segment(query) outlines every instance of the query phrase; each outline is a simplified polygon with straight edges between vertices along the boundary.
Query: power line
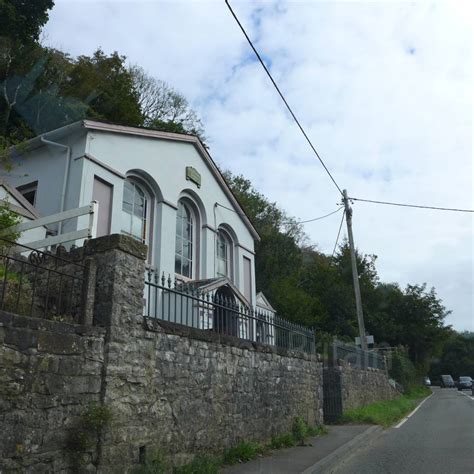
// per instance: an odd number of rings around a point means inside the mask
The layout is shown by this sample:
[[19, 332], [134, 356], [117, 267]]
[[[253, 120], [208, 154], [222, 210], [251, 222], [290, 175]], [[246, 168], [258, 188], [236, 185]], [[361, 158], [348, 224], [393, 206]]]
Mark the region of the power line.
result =
[[235, 20], [243, 33], [262, 66], [287, 108], [308, 143], [323, 167], [338, 190], [342, 196], [342, 191], [327, 167], [309, 138], [307, 134], [297, 118], [294, 113], [269, 71], [265, 64], [239, 20], [229, 3], [228, 0], [225, 0], [225, 2]]
[[302, 224], [320, 220], [330, 216], [338, 212], [343, 209], [343, 207], [339, 207], [339, 208], [326, 215], [311, 219], [302, 221], [297, 221], [298, 224]]
[[337, 246], [339, 239], [341, 231], [345, 216], [346, 212], [345, 210], [344, 210], [340, 224], [336, 240], [333, 251], [331, 259], [332, 260], [334, 259], [335, 251], [336, 253]]
[[474, 213], [473, 209], [448, 208], [444, 207], [440, 207], [420, 205], [401, 203], [390, 202], [373, 200], [364, 199], [360, 198], [350, 197], [349, 199], [353, 201], [358, 201], [379, 204], [395, 206], [404, 207], [437, 210], [446, 211], [461, 212]]
[[[307, 220], [301, 221], [296, 221], [296, 224], [300, 224], [307, 223], [323, 219], [332, 215], [340, 211], [344, 207], [340, 207], [335, 210], [325, 215]], [[220, 203], [216, 202], [215, 205], [221, 207], [225, 209], [233, 212], [241, 216], [244, 216], [248, 218], [248, 216], [245, 216], [247, 215], [235, 210]]]

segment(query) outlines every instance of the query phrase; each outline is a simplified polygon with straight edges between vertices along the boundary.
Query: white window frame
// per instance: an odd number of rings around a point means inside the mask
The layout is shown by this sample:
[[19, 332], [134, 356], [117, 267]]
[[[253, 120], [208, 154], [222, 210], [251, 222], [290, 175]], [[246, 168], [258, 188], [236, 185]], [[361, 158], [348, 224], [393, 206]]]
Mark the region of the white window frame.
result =
[[[221, 228], [219, 228], [217, 233], [216, 240], [216, 276], [219, 277], [225, 276], [231, 281], [233, 281], [233, 262], [234, 254], [233, 250], [234, 244], [232, 239], [228, 232]], [[219, 251], [221, 239], [225, 240], [226, 248], [226, 259], [224, 260], [219, 257]], [[226, 274], [222, 275], [219, 271], [219, 260], [226, 262]]]
[[133, 214], [133, 209], [131, 214], [127, 211], [124, 210], [124, 203], [125, 187], [129, 182], [134, 188], [134, 203], [135, 201], [135, 197], [136, 189], [139, 189], [143, 194], [145, 201], [145, 211], [142, 220], [142, 236], [139, 238], [131, 232], [134, 229], [123, 229], [123, 214], [121, 217], [121, 233], [129, 236], [149, 246], [150, 248], [150, 237], [152, 221], [151, 217], [152, 201], [150, 194], [143, 185], [132, 178], [127, 178], [124, 182], [124, 189], [123, 187], [121, 213], [129, 215], [132, 220]]
[[[180, 272], [176, 271], [176, 259], [178, 255], [183, 259], [182, 246], [180, 255], [177, 251], [177, 245], [178, 233], [175, 234], [175, 255], [174, 260], [175, 270], [175, 274], [178, 279], [182, 281], [188, 281], [196, 278], [198, 263], [198, 254], [199, 242], [198, 233], [199, 221], [193, 206], [184, 199], [180, 199], [178, 202], [178, 208], [176, 212], [176, 224], [177, 224], [178, 214], [181, 206], [189, 212], [192, 226], [191, 235], [191, 248], [190, 271], [190, 275], [185, 275], [181, 273], [183, 267], [183, 263], [181, 259]], [[179, 238], [183, 239], [182, 234]], [[175, 228], [177, 232], [177, 225]], [[183, 242], [180, 243], [183, 246]]]

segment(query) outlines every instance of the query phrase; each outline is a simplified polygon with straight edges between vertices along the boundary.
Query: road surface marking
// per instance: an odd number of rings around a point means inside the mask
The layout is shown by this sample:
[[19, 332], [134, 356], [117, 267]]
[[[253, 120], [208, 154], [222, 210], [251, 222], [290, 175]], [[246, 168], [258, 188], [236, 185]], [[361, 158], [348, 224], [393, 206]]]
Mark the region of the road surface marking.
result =
[[470, 399], [474, 401], [474, 397], [468, 394], [463, 392], [464, 391], [459, 391], [462, 395], [466, 396]]
[[409, 414], [398, 424], [394, 427], [397, 429], [401, 427], [411, 416], [413, 416], [420, 407], [435, 393], [433, 391], [430, 395], [420, 402], [420, 404]]

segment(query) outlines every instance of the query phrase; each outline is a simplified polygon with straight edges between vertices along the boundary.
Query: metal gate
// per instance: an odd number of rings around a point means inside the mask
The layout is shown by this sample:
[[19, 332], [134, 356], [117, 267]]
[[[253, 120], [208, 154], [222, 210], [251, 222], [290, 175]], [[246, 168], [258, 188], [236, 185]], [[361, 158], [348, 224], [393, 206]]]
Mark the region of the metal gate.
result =
[[339, 369], [336, 367], [323, 367], [323, 414], [325, 423], [333, 423], [339, 420], [342, 415], [342, 402], [341, 379], [341, 375]]

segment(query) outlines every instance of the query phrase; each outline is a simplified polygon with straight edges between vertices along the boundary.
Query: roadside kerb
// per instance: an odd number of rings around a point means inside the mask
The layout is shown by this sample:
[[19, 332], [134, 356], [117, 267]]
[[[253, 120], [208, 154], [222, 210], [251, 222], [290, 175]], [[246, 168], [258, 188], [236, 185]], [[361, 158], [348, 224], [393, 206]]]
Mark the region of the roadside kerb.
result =
[[323, 472], [326, 472], [340, 462], [342, 456], [346, 456], [352, 452], [360, 448], [364, 443], [364, 445], [372, 438], [376, 438], [383, 428], [375, 425], [368, 428], [363, 432], [341, 446], [330, 454], [302, 472], [301, 474], [319, 474]]

